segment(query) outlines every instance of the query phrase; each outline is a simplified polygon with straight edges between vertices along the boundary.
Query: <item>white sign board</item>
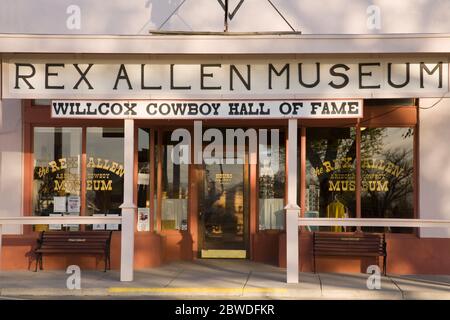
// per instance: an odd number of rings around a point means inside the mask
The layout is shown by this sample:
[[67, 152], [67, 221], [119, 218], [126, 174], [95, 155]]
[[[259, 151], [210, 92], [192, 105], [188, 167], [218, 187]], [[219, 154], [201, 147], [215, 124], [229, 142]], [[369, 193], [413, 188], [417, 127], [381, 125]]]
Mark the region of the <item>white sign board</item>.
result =
[[65, 213], [66, 211], [66, 197], [62, 196], [55, 196], [53, 199], [53, 212], [55, 213], [62, 212], [60, 213]]
[[[106, 230], [119, 230], [119, 224], [116, 224], [112, 223], [114, 224], [106, 224]], [[106, 214], [106, 216], [111, 217], [115, 217], [120, 215], [117, 214]]]
[[150, 208], [138, 208], [138, 218], [137, 229], [139, 232], [143, 232], [150, 231]]
[[[49, 230], [60, 230], [62, 229], [62, 225], [60, 224], [49, 224]], [[61, 214], [49, 214], [49, 217], [60, 217], [63, 215]]]
[[388, 57], [360, 58], [288, 58], [275, 57], [271, 58], [247, 57], [243, 59], [210, 57], [194, 58], [190, 57], [169, 59], [164, 57], [150, 57], [139, 59], [132, 57], [120, 59], [76, 58], [41, 58], [26, 56], [12, 56], [4, 59], [2, 68], [3, 98], [58, 99], [182, 99], [191, 100], [207, 98], [256, 99], [336, 98], [411, 97], [439, 97], [448, 92], [448, 61], [447, 57], [407, 58]]
[[127, 118], [140, 119], [247, 119], [307, 118], [355, 118], [362, 117], [362, 100], [349, 100], [253, 100], [249, 101], [237, 100], [207, 100], [185, 101], [152, 100], [116, 101], [101, 101], [97, 100], [85, 101], [52, 101], [51, 112], [53, 118], [75, 118], [98, 119], [123, 119]]
[[[92, 230], [105, 230], [105, 224], [95, 224], [92, 226]], [[106, 215], [104, 214], [93, 214], [94, 217], [103, 217]]]
[[68, 196], [67, 199], [67, 209], [68, 213], [79, 213], [80, 211], [80, 197], [78, 196]]

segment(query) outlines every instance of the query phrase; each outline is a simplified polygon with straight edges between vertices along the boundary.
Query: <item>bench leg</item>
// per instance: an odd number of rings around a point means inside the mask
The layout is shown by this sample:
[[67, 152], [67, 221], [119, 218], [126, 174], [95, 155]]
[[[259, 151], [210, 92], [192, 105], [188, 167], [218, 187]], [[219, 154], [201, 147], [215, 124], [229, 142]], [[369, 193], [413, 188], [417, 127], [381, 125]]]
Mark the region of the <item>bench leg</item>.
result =
[[35, 268], [34, 272], [37, 272], [38, 268], [39, 258], [39, 254], [36, 254], [36, 257]]
[[387, 274], [387, 255], [383, 257], [383, 266], [384, 276], [388, 275]]
[[43, 254], [37, 254], [36, 259], [35, 269], [34, 272], [37, 272], [38, 268], [38, 264], [39, 266], [39, 270], [43, 270], [42, 255]]

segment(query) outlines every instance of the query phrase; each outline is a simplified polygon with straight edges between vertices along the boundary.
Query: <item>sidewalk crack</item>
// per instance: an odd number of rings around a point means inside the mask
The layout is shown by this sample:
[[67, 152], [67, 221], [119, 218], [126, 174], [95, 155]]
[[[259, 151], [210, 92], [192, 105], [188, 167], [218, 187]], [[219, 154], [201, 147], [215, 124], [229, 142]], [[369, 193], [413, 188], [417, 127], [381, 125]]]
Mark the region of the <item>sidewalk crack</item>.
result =
[[390, 280], [397, 288], [400, 292], [401, 294], [402, 300], [405, 300], [405, 295], [404, 293], [396, 282], [389, 276], [388, 277]]
[[323, 297], [323, 289], [321, 277], [320, 278], [320, 273], [317, 273], [320, 287], [321, 297]]
[[244, 296], [244, 291], [247, 284], [249, 280], [252, 273], [252, 270], [250, 270], [246, 280], [244, 284], [242, 289], [241, 296]]
[[180, 269], [176, 274], [164, 287], [166, 287], [166, 288], [170, 286], [173, 282], [175, 280], [179, 277], [180, 274], [184, 272], [184, 269]]

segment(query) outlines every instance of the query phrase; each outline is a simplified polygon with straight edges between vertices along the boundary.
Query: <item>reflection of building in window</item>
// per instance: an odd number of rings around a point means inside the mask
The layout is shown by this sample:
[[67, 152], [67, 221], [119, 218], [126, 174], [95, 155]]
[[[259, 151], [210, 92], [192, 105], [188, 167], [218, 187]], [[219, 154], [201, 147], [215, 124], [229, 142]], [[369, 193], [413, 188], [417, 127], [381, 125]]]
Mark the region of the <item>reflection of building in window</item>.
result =
[[178, 164], [173, 161], [172, 155], [174, 146], [176, 143], [171, 140], [171, 132], [163, 132], [162, 159], [161, 165], [162, 169], [162, 186], [161, 217], [161, 225], [162, 229], [170, 229], [183, 230], [187, 229], [188, 178], [188, 164], [183, 163]]
[[244, 210], [244, 205], [243, 201], [244, 201], [242, 188], [238, 188], [235, 193], [234, 196], [234, 213], [237, 219], [237, 230], [236, 230], [238, 235], [243, 235], [244, 229], [244, 213], [243, 208]]
[[[278, 138], [278, 143], [272, 144], [270, 140], [265, 144], [260, 142], [259, 147], [259, 163], [258, 167], [259, 173], [259, 230], [276, 229], [284, 229], [284, 207], [285, 185], [285, 143], [284, 133], [280, 131], [279, 137], [271, 136], [267, 138]], [[277, 161], [276, 164], [271, 162]]]
[[[150, 219], [150, 228], [153, 230], [157, 230], [157, 187], [156, 180], [157, 168], [158, 148], [155, 148], [155, 144], [157, 147], [157, 130], [152, 131], [147, 128], [138, 128], [138, 175], [137, 204], [138, 208], [145, 208], [149, 209], [151, 218]], [[187, 220], [185, 220], [182, 223], [187, 226]], [[153, 147], [151, 151], [150, 148], [151, 144]], [[153, 193], [153, 199], [150, 197]], [[151, 169], [153, 165], [153, 173]]]

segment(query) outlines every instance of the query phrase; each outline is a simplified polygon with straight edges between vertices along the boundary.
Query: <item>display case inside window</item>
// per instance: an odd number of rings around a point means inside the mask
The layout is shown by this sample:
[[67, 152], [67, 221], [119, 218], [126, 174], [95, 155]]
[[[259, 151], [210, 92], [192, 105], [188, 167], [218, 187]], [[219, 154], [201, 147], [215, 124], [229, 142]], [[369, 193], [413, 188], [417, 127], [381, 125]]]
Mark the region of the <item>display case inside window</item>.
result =
[[[34, 160], [32, 202], [33, 211], [33, 215], [42, 216], [80, 215], [81, 172], [80, 159], [82, 147], [82, 128], [75, 128], [35, 127], [33, 130], [34, 134], [33, 145]], [[36, 231], [48, 230], [77, 229], [79, 225], [73, 226], [50, 225], [50, 226], [39, 225], [34, 227]]]
[[[356, 130], [352, 127], [346, 128], [307, 128], [306, 133], [306, 149], [307, 151], [306, 164], [305, 217], [312, 217], [343, 218], [356, 216]], [[320, 230], [340, 232], [345, 231], [350, 231], [353, 229], [337, 226], [331, 227], [321, 227]], [[318, 228], [310, 227], [311, 231], [315, 231], [319, 230]]]
[[[120, 206], [123, 202], [123, 192], [124, 170], [123, 162], [124, 152], [124, 135], [123, 128], [111, 128], [89, 127], [86, 131], [86, 211], [87, 215], [120, 215], [121, 211]], [[116, 226], [107, 226], [105, 227], [111, 229]]]
[[[363, 218], [414, 218], [414, 181], [413, 177], [414, 173], [413, 158], [414, 132], [414, 128], [387, 127], [389, 128], [361, 128], [361, 210]], [[382, 231], [406, 233], [412, 232], [412, 228], [363, 228], [368, 231]]]
[[278, 229], [284, 229], [284, 202], [286, 175], [285, 164], [286, 158], [285, 137], [284, 133], [277, 130], [268, 130], [266, 141], [259, 140], [258, 174], [259, 176], [259, 230]]

